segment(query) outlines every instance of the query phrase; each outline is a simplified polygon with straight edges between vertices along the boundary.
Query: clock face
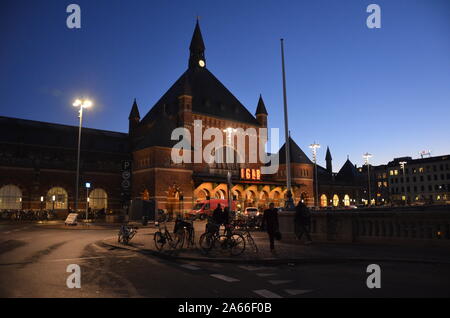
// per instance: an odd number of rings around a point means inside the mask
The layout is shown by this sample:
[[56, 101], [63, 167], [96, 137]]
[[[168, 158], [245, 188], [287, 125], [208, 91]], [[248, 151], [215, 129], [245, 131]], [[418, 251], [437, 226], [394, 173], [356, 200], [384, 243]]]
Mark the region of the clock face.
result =
[[204, 67], [205, 66], [205, 62], [203, 60], [199, 60], [198, 64], [199, 64], [200, 67]]

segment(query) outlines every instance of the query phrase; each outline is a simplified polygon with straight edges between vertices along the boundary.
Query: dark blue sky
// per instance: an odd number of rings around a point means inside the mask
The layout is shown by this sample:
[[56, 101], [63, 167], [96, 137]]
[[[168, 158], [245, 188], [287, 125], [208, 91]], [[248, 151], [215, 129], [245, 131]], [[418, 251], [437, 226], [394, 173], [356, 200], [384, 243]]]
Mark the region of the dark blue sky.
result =
[[[304, 1], [254, 0], [202, 1], [162, 0], [156, 1], [120, 0], [2, 0], [0, 4], [0, 115], [73, 125], [77, 125], [77, 114], [71, 103], [77, 96], [90, 96], [96, 105], [87, 111], [84, 123], [87, 127], [127, 132], [129, 113], [133, 98], [137, 98], [142, 117], [187, 68], [189, 44], [197, 15], [201, 17], [200, 22], [206, 47], [207, 66], [251, 112], [255, 111], [259, 93], [263, 95], [269, 114], [269, 126], [283, 128], [280, 49], [279, 38], [285, 37], [288, 103], [292, 136], [306, 153], [310, 154], [307, 146], [315, 140], [322, 144], [319, 154], [319, 163], [323, 164], [326, 146], [330, 146], [334, 162], [334, 170], [338, 170], [348, 155], [354, 163], [363, 164], [362, 153], [372, 152], [375, 165], [385, 163], [395, 157], [407, 155], [417, 157], [417, 151], [428, 149], [435, 155], [450, 154], [450, 0], [370, 0], [314, 0]], [[80, 4], [82, 12], [82, 29], [72, 31], [66, 27], [66, 6], [71, 3]], [[369, 3], [378, 3], [382, 10], [382, 29], [367, 29], [365, 22], [367, 17], [366, 8]]]

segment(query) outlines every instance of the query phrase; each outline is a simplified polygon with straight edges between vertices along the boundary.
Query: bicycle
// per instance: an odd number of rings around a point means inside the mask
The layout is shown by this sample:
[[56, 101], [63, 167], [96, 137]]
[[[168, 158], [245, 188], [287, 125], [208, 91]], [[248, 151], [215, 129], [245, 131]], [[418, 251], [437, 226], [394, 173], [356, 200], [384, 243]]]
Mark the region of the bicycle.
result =
[[254, 253], [258, 253], [258, 248], [251, 234], [249, 227], [244, 226], [240, 226], [238, 232], [242, 234], [248, 244], [251, 248]]
[[176, 229], [177, 225], [175, 225], [173, 236], [173, 238], [170, 232], [167, 228], [166, 222], [164, 222], [164, 226], [162, 230], [159, 222], [158, 225], [158, 231], [154, 235], [154, 243], [156, 248], [160, 253], [167, 244], [171, 249], [175, 249], [178, 247], [182, 247], [184, 242], [184, 229]]
[[137, 227], [130, 227], [126, 225], [122, 225], [119, 231], [118, 236], [118, 241], [119, 243], [128, 244], [131, 239], [136, 235], [137, 231]]
[[204, 253], [208, 253], [214, 248], [224, 251], [229, 249], [230, 255], [237, 256], [241, 254], [245, 251], [245, 239], [243, 235], [237, 232], [234, 232], [234, 227], [231, 225], [226, 225], [225, 230], [226, 234], [220, 235], [218, 225], [212, 225], [209, 230], [202, 234], [199, 243], [201, 248]]
[[[183, 231], [183, 242], [182, 246], [179, 247], [183, 249], [185, 241], [187, 243], [186, 246], [187, 248], [191, 247], [195, 247], [195, 231], [194, 227], [193, 222], [192, 220], [177, 220], [175, 226], [179, 228], [179, 231]], [[177, 230], [174, 231], [177, 232]]]

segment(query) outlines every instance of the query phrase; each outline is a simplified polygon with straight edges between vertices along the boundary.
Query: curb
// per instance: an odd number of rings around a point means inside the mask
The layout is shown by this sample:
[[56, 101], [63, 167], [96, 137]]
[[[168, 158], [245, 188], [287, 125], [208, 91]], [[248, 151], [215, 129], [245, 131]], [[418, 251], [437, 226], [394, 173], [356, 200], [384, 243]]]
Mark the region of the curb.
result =
[[422, 259], [394, 258], [348, 257], [333, 257], [291, 258], [276, 258], [248, 259], [226, 258], [199, 257], [183, 256], [176, 256], [147, 249], [138, 248], [132, 246], [118, 245], [102, 241], [102, 243], [111, 247], [126, 250], [131, 250], [144, 255], [151, 255], [162, 259], [174, 261], [178, 260], [204, 262], [219, 263], [244, 264], [276, 265], [287, 264], [326, 264], [349, 263], [357, 263], [366, 262], [373, 263], [382, 262], [405, 263], [434, 264], [439, 264], [450, 265], [450, 261], [433, 259]]

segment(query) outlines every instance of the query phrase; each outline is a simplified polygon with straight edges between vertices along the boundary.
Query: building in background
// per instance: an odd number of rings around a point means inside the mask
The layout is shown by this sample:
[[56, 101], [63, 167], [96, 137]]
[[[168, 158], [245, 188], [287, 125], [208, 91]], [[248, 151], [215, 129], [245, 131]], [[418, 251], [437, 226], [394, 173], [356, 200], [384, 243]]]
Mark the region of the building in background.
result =
[[[416, 159], [409, 157], [396, 158], [387, 164], [387, 173], [391, 200], [393, 204], [441, 204], [450, 203], [450, 155]], [[404, 168], [402, 168], [402, 163], [404, 163]]]

